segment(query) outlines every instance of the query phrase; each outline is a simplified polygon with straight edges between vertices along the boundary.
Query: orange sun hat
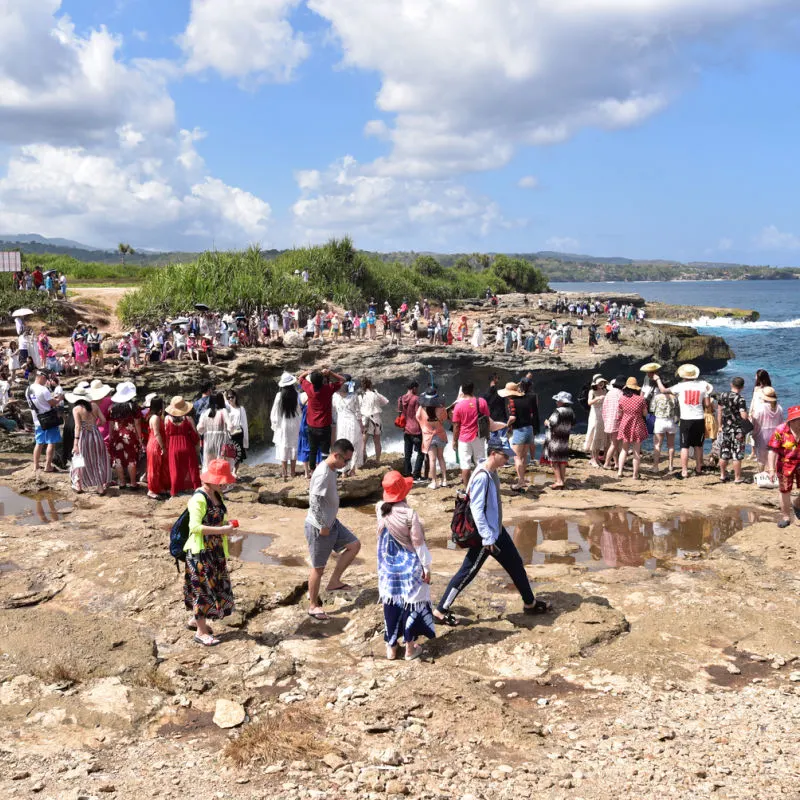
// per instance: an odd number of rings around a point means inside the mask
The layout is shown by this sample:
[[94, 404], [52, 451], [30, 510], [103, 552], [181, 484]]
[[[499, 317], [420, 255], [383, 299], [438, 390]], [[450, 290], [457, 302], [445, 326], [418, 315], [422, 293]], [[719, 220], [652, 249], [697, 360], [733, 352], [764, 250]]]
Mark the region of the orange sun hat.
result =
[[382, 481], [383, 493], [383, 502], [394, 503], [403, 501], [409, 493], [413, 485], [414, 480], [413, 477], [404, 478], [398, 470], [392, 470], [385, 475]]
[[229, 462], [225, 459], [214, 459], [209, 462], [207, 470], [201, 473], [200, 478], [202, 482], [212, 485], [217, 485], [232, 484], [236, 482], [235, 476], [233, 476]]

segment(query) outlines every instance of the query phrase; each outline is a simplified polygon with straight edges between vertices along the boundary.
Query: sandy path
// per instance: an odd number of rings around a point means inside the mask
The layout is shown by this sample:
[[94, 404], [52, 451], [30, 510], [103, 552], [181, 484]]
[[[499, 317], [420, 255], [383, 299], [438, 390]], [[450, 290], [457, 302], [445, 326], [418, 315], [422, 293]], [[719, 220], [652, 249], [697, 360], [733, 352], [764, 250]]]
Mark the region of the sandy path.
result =
[[108, 325], [104, 326], [104, 332], [115, 334], [121, 332], [122, 328], [121, 323], [116, 313], [117, 306], [124, 295], [133, 289], [129, 287], [79, 287], [69, 299], [74, 305], [82, 305], [100, 310], [99, 306], [103, 306], [104, 315], [108, 314], [110, 321]]

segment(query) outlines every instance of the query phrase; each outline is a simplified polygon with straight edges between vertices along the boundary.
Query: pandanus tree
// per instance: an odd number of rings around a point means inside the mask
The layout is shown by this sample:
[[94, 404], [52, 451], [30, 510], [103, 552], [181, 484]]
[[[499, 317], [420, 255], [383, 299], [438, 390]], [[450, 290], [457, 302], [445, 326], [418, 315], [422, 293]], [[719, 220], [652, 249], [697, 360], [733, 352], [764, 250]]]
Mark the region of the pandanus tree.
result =
[[125, 266], [125, 259], [126, 255], [132, 255], [136, 252], [130, 244], [126, 243], [119, 243], [118, 248], [119, 254], [120, 252], [122, 266]]

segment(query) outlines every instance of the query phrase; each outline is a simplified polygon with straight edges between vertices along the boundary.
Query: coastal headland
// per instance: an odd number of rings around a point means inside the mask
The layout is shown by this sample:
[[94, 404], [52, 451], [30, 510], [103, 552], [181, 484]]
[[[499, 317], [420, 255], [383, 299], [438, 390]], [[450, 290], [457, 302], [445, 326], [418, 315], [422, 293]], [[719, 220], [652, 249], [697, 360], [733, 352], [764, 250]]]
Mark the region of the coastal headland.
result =
[[[0, 795], [11, 797], [173, 797], [196, 791], [199, 774], [209, 796], [245, 798], [509, 798], [790, 797], [797, 793], [800, 719], [800, 543], [796, 527], [776, 528], [777, 492], [719, 483], [712, 473], [680, 482], [646, 467], [640, 482], [589, 469], [577, 435], [564, 492], [552, 491], [545, 467], [533, 466], [533, 489], [523, 496], [510, 492], [511, 473], [502, 477], [505, 513], [538, 595], [554, 604], [551, 615], [523, 617], [518, 597], [499, 568], [487, 566], [454, 608], [463, 624], [438, 630], [420, 662], [385, 661], [375, 575], [376, 502], [379, 482], [393, 456], [343, 483], [343, 520], [364, 542], [349, 578], [353, 591], [325, 598], [331, 621], [317, 622], [306, 615], [306, 547], [302, 533], [304, 481], [281, 482], [277, 465], [246, 466], [228, 498], [229, 512], [251, 536], [230, 563], [238, 611], [215, 631], [224, 641], [211, 651], [191, 643], [182, 602], [182, 579], [167, 553], [167, 531], [186, 505], [183, 497], [159, 503], [134, 494], [74, 495], [66, 474], [33, 474], [28, 451], [3, 441], [0, 539]], [[481, 387], [492, 371], [509, 380], [531, 368], [542, 400], [561, 389], [576, 392], [594, 373], [635, 375], [647, 361], [658, 360], [669, 370], [689, 360], [711, 373], [734, 356], [725, 342], [686, 327], [628, 323], [619, 346], [604, 342], [593, 356], [583, 338], [562, 357], [415, 344], [286, 342], [284, 346], [225, 352], [211, 369], [195, 364], [149, 366], [134, 378], [141, 392], [191, 395], [205, 376], [238, 391], [264, 444], [277, 375], [320, 364], [371, 378], [392, 401], [411, 377], [424, 382], [428, 365], [451, 398], [465, 374]], [[437, 598], [463, 555], [447, 547], [454, 490], [418, 488], [408, 501], [422, 515], [433, 556], [433, 594]], [[503, 296], [498, 310], [464, 304], [470, 327], [480, 317], [489, 340], [497, 323], [551, 319], [532, 296]], [[83, 306], [82, 314], [114, 316], [96, 304]], [[743, 472], [750, 478], [757, 466], [748, 461]]]

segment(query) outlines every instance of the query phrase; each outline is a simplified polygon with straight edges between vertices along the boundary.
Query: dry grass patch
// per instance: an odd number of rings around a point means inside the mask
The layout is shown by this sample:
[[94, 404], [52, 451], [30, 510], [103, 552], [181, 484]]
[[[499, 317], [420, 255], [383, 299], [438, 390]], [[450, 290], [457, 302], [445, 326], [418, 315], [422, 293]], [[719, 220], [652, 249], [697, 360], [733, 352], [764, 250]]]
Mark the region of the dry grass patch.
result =
[[57, 661], [59, 662], [47, 662], [39, 666], [32, 672], [46, 684], [60, 684], [64, 683], [77, 684], [85, 681], [88, 677], [85, 671], [73, 663]]
[[171, 677], [154, 666], [146, 669], [137, 671], [133, 676], [132, 683], [137, 686], [155, 689], [165, 694], [172, 695], [176, 694], [176, 689]]
[[270, 764], [280, 760], [318, 760], [336, 748], [326, 739], [326, 728], [321, 714], [310, 709], [289, 708], [278, 710], [276, 714], [251, 725], [244, 729], [241, 735], [227, 744], [224, 752], [227, 757], [240, 766], [255, 762]]

